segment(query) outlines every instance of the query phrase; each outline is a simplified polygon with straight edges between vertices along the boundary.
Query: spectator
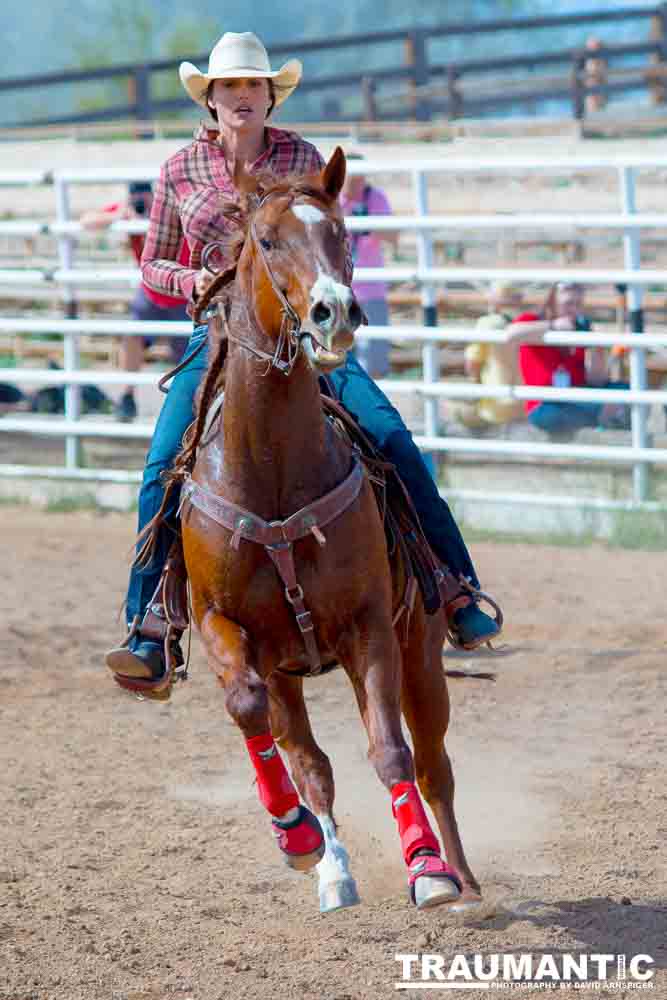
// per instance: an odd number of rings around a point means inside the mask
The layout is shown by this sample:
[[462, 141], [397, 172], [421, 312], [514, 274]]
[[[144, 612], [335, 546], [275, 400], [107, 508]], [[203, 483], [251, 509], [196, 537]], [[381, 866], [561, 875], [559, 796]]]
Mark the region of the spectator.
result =
[[[380, 188], [371, 186], [364, 175], [352, 175], [348, 174], [340, 199], [345, 216], [391, 215], [391, 209], [386, 193]], [[396, 248], [399, 234], [395, 231], [353, 231], [350, 235], [353, 263], [355, 267], [384, 267], [383, 242]], [[389, 326], [389, 316], [386, 283], [353, 281], [352, 287], [368, 318], [369, 324], [375, 326]], [[354, 352], [360, 363], [372, 378], [386, 377], [390, 369], [390, 340], [371, 340], [358, 335]], [[353, 152], [346, 155], [348, 160], [363, 160], [363, 155]]]
[[0, 414], [26, 409], [28, 404], [27, 398], [23, 392], [14, 385], [9, 383], [0, 382]]
[[[512, 313], [521, 306], [523, 297], [520, 290], [507, 282], [495, 282], [489, 289], [487, 298], [489, 311], [477, 320], [476, 329], [486, 332], [490, 331], [505, 332], [507, 339], [503, 342], [473, 342], [466, 348], [464, 361], [466, 375], [474, 382], [485, 385], [515, 385], [520, 383], [518, 363], [518, 342], [534, 334], [527, 324], [512, 325]], [[481, 430], [509, 423], [522, 418], [524, 410], [518, 400], [489, 397], [472, 400], [458, 400], [450, 402], [449, 411], [451, 417], [470, 429]]]
[[[529, 386], [620, 388], [628, 388], [627, 383], [608, 381], [607, 352], [602, 348], [593, 348], [523, 344], [519, 352], [520, 367], [524, 383]], [[629, 426], [629, 411], [627, 407], [589, 402], [549, 401], [530, 400], [525, 405], [529, 423], [551, 434], [570, 434], [583, 427], [619, 428]], [[536, 330], [567, 330], [590, 331], [592, 325], [583, 312], [584, 295], [582, 286], [569, 282], [560, 282], [551, 288], [542, 315], [526, 312], [516, 318], [515, 323], [537, 323]]]
[[[88, 231], [98, 231], [108, 228], [114, 221], [148, 219], [153, 201], [152, 185], [147, 182], [133, 182], [129, 185], [127, 201], [109, 204], [100, 210], [85, 213], [80, 220], [82, 226]], [[130, 307], [131, 319], [142, 321], [189, 321], [185, 300], [154, 291], [142, 283], [138, 288]], [[120, 368], [125, 371], [138, 371], [142, 366], [145, 348], [152, 343], [152, 339], [133, 336], [121, 337]], [[133, 386], [127, 384], [115, 408], [115, 413], [118, 419], [125, 422], [131, 421], [138, 415]], [[188, 340], [187, 336], [167, 339], [173, 362], [180, 360]], [[145, 239], [143, 234], [130, 234], [128, 241], [138, 264], [141, 258]], [[182, 241], [178, 257], [178, 262], [185, 266], [189, 263], [189, 250], [187, 242]]]

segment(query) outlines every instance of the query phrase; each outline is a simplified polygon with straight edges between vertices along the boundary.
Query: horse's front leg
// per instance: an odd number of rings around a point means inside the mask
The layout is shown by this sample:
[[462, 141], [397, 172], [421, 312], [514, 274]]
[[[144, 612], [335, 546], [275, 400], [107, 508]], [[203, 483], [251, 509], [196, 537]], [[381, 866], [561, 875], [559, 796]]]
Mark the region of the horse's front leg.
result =
[[255, 770], [260, 800], [272, 817], [273, 832], [289, 866], [302, 871], [309, 870], [320, 861], [324, 853], [324, 836], [318, 820], [299, 800], [298, 794], [279, 753], [271, 732], [269, 717], [269, 702], [267, 686], [254, 667], [250, 641], [242, 627], [210, 609], [200, 618], [200, 630], [211, 664], [224, 688], [227, 711], [244, 734], [248, 752]]
[[408, 869], [410, 897], [420, 909], [451, 902], [459, 897], [461, 888], [458, 876], [442, 859], [440, 845], [427, 816], [416, 784], [413, 757], [403, 735], [401, 724], [401, 651], [392, 625], [389, 621], [370, 621], [361, 628], [361, 638], [349, 671], [369, 740], [369, 757], [381, 781], [390, 792], [393, 814], [397, 822], [404, 860]]
[[333, 806], [335, 790], [332, 768], [328, 757], [315, 741], [303, 696], [302, 678], [274, 673], [268, 680], [271, 728], [277, 743], [287, 754], [292, 775], [300, 794], [316, 815], [324, 834], [325, 853], [318, 867], [320, 912], [328, 912], [359, 903], [358, 891], [349, 867], [349, 856], [337, 833], [337, 828], [333, 815]]

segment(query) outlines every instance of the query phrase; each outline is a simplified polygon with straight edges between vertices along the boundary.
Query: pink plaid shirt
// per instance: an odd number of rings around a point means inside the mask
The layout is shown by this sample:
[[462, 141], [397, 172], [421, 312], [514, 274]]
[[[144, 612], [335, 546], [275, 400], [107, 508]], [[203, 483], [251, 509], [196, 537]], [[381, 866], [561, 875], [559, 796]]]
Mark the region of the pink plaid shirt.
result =
[[[191, 300], [197, 272], [201, 267], [202, 251], [208, 243], [220, 238], [230, 225], [220, 209], [221, 196], [235, 200], [237, 196], [222, 147], [217, 141], [217, 134], [202, 125], [197, 131], [193, 142], [169, 158], [162, 167], [153, 202], [149, 228], [141, 260], [142, 277], [145, 284], [155, 291]], [[277, 175], [313, 173], [322, 169], [324, 161], [315, 147], [294, 133], [274, 128], [268, 128], [268, 147], [250, 167], [252, 173], [268, 167]], [[177, 262], [183, 235], [190, 248], [190, 266], [185, 267]]]

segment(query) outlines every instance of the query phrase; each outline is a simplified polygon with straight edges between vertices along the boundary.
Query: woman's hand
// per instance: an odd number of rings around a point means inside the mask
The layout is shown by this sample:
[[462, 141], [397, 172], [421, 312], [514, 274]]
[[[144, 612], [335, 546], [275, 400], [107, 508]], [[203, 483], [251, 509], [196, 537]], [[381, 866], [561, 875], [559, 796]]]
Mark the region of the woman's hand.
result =
[[204, 268], [202, 268], [197, 274], [195, 280], [195, 297], [198, 299], [202, 297], [212, 282], [216, 275]]
[[559, 316], [552, 321], [551, 326], [553, 329], [558, 330], [571, 331], [575, 329], [575, 321], [569, 316]]

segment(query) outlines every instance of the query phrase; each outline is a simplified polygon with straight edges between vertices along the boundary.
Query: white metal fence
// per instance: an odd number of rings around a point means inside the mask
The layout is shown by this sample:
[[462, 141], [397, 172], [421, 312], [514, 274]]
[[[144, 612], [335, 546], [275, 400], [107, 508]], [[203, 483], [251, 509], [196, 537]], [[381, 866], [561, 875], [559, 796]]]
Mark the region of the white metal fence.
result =
[[[356, 270], [355, 278], [366, 281], [418, 282], [426, 323], [433, 323], [436, 286], [452, 283], [506, 280], [521, 284], [573, 280], [590, 285], [628, 285], [630, 315], [638, 316], [645, 286], [667, 286], [667, 272], [640, 266], [640, 230], [667, 226], [667, 214], [636, 212], [635, 184], [638, 171], [665, 171], [665, 163], [655, 158], [637, 156], [618, 159], [586, 157], [538, 161], [521, 157], [484, 161], [455, 158], [394, 163], [379, 161], [350, 161], [352, 173], [408, 173], [412, 179], [415, 215], [407, 216], [347, 218], [350, 231], [411, 230], [417, 233], [417, 265]], [[425, 451], [520, 455], [537, 459], [550, 457], [632, 466], [633, 500], [624, 506], [648, 508], [648, 471], [652, 464], [667, 464], [667, 450], [654, 448], [646, 425], [649, 406], [667, 403], [667, 392], [647, 390], [646, 351], [667, 347], [667, 330], [622, 334], [570, 333], [555, 330], [545, 336], [545, 343], [629, 347], [630, 390], [477, 385], [440, 379], [438, 344], [504, 340], [505, 333], [481, 332], [460, 325], [367, 327], [365, 336], [422, 343], [422, 380], [386, 380], [379, 384], [392, 394], [417, 394], [424, 401], [424, 434], [416, 441]], [[0, 318], [0, 333], [62, 333], [64, 342], [64, 370], [0, 368], [0, 382], [65, 385], [65, 418], [1, 417], [0, 431], [62, 437], [65, 442], [64, 465], [55, 467], [0, 464], [0, 476], [135, 482], [140, 478], [137, 471], [81, 468], [78, 443], [81, 437], [149, 439], [154, 425], [146, 422], [127, 424], [81, 417], [80, 390], [81, 383], [145, 385], [156, 381], [155, 374], [81, 369], [78, 342], [81, 335], [180, 336], [191, 331], [189, 324], [83, 319]], [[439, 436], [438, 399], [500, 398], [610, 402], [631, 406], [631, 446], [602, 446]], [[619, 213], [459, 215], [428, 215], [428, 178], [435, 173], [530, 173], [570, 174], [582, 171], [613, 172], [618, 180]], [[52, 185], [55, 198], [55, 218], [47, 221], [0, 221], [0, 235], [52, 234], [57, 242], [57, 267], [0, 269], [0, 283], [27, 297], [36, 286], [56, 286], [67, 311], [82, 286], [126, 287], [138, 283], [139, 273], [134, 268], [76, 266], [75, 247], [82, 228], [70, 215], [70, 186], [156, 179], [158, 167], [116, 169], [0, 172], [0, 186]], [[623, 233], [625, 267], [612, 269], [437, 267], [433, 266], [433, 230], [516, 229], [576, 230], [584, 227]], [[110, 231], [125, 233], [145, 232], [146, 222], [114, 222]], [[572, 497], [552, 497], [553, 503], [572, 504]], [[606, 504], [605, 500], [591, 499], [592, 505]], [[619, 502], [609, 499], [607, 506], [619, 506]]]

